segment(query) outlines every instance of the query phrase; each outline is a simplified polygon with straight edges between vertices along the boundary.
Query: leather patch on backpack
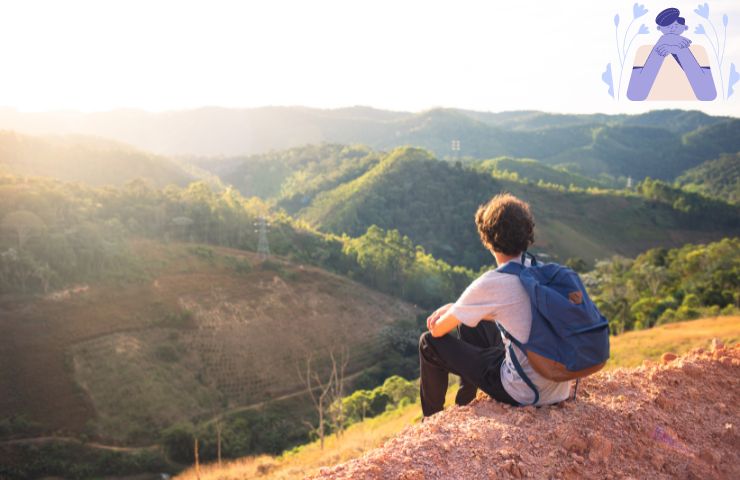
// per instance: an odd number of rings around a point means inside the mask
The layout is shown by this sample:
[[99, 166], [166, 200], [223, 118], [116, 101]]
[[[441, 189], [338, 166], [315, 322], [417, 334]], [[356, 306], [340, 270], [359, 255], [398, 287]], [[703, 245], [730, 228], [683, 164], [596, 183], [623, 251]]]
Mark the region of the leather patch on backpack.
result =
[[569, 293], [568, 297], [571, 303], [578, 305], [582, 303], [583, 299], [583, 295], [581, 291], [575, 291]]

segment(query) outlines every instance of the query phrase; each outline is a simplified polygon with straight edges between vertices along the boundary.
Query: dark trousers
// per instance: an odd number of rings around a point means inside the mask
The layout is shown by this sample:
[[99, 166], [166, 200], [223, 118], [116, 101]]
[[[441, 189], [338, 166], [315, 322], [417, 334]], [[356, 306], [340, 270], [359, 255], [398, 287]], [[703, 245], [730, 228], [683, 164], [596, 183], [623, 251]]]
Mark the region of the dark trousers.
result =
[[423, 413], [426, 417], [443, 410], [448, 383], [448, 372], [460, 376], [460, 387], [455, 400], [456, 405], [465, 405], [475, 399], [477, 387], [496, 400], [515, 406], [520, 405], [504, 390], [500, 377], [500, 370], [505, 357], [505, 351], [500, 332], [492, 321], [481, 320], [475, 328], [462, 325], [458, 326], [459, 339], [450, 333], [441, 337], [434, 337], [428, 331], [421, 335], [419, 343], [420, 367], [420, 396]]

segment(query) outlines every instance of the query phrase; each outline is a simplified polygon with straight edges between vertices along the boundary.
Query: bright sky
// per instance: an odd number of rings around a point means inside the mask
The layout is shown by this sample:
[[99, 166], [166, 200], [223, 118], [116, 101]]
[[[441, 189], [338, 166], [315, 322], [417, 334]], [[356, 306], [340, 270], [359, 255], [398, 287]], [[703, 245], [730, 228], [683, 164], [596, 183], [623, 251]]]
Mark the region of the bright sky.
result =
[[[616, 102], [606, 95], [607, 86], [599, 79], [609, 61], [618, 74], [613, 14], [620, 13], [619, 42], [632, 15], [633, 1], [579, 0], [566, 1], [424, 0], [319, 0], [209, 1], [0, 0], [0, 105], [27, 111], [70, 109], [86, 111], [135, 108], [157, 111], [205, 106], [250, 107], [269, 105], [301, 105], [325, 108], [364, 105], [387, 109], [417, 111], [439, 106], [492, 111], [523, 109], [569, 112], [636, 112], [665, 107], [696, 108], [715, 114], [740, 115], [740, 81], [731, 101], [666, 103]], [[630, 31], [645, 23], [651, 34], [639, 36], [633, 46], [656, 41], [655, 14], [669, 6], [679, 7], [690, 28], [686, 35], [715, 55], [705, 36], [693, 33], [698, 21], [714, 36], [707, 22], [693, 12], [699, 1], [642, 1], [649, 12], [637, 20]], [[722, 41], [722, 12], [729, 15], [723, 75], [726, 83], [731, 61], [740, 72], [740, 1], [716, 0], [709, 2], [711, 18]], [[628, 80], [629, 70], [624, 71], [623, 88]]]

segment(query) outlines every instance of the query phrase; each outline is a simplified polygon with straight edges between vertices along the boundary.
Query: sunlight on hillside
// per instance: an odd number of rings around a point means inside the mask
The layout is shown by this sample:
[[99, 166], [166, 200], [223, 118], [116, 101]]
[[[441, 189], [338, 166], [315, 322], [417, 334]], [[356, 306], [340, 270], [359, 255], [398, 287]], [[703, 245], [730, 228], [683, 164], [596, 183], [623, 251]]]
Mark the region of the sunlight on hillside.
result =
[[665, 352], [672, 352], [680, 355], [693, 348], [700, 347], [706, 347], [713, 338], [718, 338], [726, 344], [740, 342], [740, 316], [728, 316], [724, 317], [708, 318], [686, 322], [668, 324], [645, 330], [629, 332], [611, 339], [611, 356], [606, 368], [631, 367], [640, 365], [645, 359], [656, 360]]
[[[176, 478], [184, 480], [209, 479], [235, 480], [258, 477], [273, 480], [298, 479], [317, 472], [321, 468], [357, 458], [365, 452], [376, 448], [408, 426], [420, 420], [421, 412], [418, 402], [351, 426], [339, 440], [334, 436], [328, 437], [323, 452], [316, 441], [278, 457], [267, 456], [249, 457], [225, 463], [220, 467], [216, 464], [201, 466], [199, 476], [193, 467]], [[734, 343], [740, 341], [740, 316], [726, 316], [664, 325], [648, 330], [630, 332], [611, 339], [611, 359], [606, 369], [638, 366], [646, 359], [656, 360], [665, 352], [669, 351], [680, 354], [697, 347], [708, 347], [711, 339], [717, 338], [726, 343]], [[456, 389], [448, 391], [447, 404], [452, 405]]]
[[[258, 477], [276, 480], [299, 479], [318, 471], [322, 467], [332, 465], [358, 457], [365, 452], [376, 448], [408, 426], [421, 420], [421, 410], [418, 402], [350, 426], [339, 439], [333, 435], [326, 438], [324, 451], [320, 449], [318, 441], [299, 447], [278, 457], [273, 457], [266, 455], [245, 458], [230, 462], [225, 462], [220, 469], [216, 463], [201, 467], [199, 476], [192, 467], [176, 478], [184, 480], [194, 480], [198, 478], [202, 480], [232, 480]], [[455, 385], [447, 394], [447, 403], [452, 404], [457, 388]]]

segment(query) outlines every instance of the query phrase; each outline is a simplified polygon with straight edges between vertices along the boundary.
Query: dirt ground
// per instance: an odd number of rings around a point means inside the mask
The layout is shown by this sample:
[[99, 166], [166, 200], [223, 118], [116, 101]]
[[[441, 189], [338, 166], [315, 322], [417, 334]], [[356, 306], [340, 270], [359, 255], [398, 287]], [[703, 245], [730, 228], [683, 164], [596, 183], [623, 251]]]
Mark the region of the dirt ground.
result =
[[600, 373], [581, 382], [577, 399], [554, 406], [514, 408], [502, 405], [481, 394], [469, 406], [452, 406], [423, 423], [411, 426], [379, 448], [358, 459], [322, 470], [316, 479], [504, 479], [508, 478], [563, 479], [597, 478], [604, 479], [740, 479], [740, 401], [740, 344], [726, 348], [716, 341], [710, 350], [696, 349], [681, 357], [666, 353], [659, 364], [648, 362], [636, 369], [621, 369]]

